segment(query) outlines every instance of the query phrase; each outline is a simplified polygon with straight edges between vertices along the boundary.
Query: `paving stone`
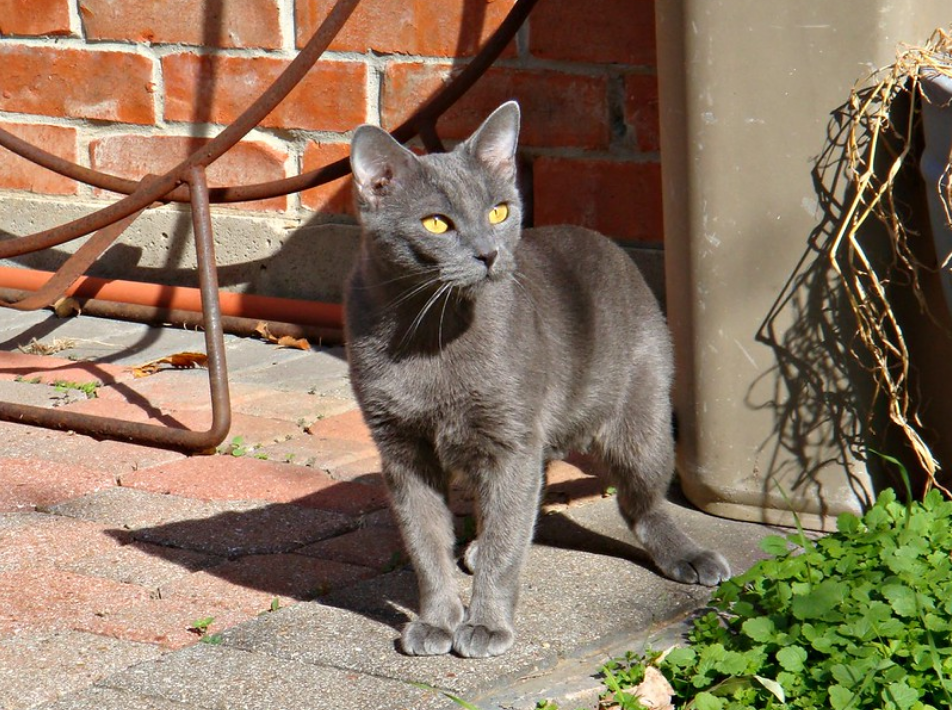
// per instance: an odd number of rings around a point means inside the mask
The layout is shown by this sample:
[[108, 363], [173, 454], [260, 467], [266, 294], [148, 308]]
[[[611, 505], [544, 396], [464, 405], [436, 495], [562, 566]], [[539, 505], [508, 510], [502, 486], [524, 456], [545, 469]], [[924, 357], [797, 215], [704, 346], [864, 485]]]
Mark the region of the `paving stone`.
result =
[[384, 507], [387, 503], [386, 494], [382, 489], [351, 482], [337, 482], [321, 470], [246, 456], [215, 456], [191, 458], [133, 473], [122, 478], [123, 485], [138, 489], [206, 500], [255, 500], [294, 504], [302, 507], [341, 512], [350, 515], [358, 515]]
[[283, 420], [306, 426], [318, 420], [352, 410], [357, 406], [353, 399], [313, 394], [306, 392], [282, 391], [279, 396], [271, 389], [263, 386], [245, 385], [245, 390], [257, 390], [261, 395], [257, 397], [236, 397], [233, 401], [233, 411], [237, 413]]
[[244, 595], [241, 605], [230, 605], [218, 604], [201, 597], [180, 596], [171, 598], [151, 599], [87, 619], [78, 629], [123, 640], [156, 645], [166, 649], [179, 649], [199, 643], [202, 637], [193, 628], [199, 620], [213, 619], [207, 630], [207, 635], [213, 635], [244, 621], [254, 618], [270, 607], [270, 601], [249, 608], [250, 595]]
[[[0, 380], [0, 401], [29, 406], [51, 408], [65, 404], [78, 399], [75, 395], [76, 390], [64, 392], [45, 384], [30, 381]], [[85, 393], [80, 395], [84, 401], [86, 398]]]
[[58, 566], [88, 555], [112, 553], [130, 538], [125, 531], [112, 529], [107, 525], [38, 513], [0, 513], [0, 573], [25, 569]]
[[396, 650], [400, 629], [361, 613], [312, 602], [299, 604], [224, 632], [224, 646], [250, 650], [287, 660], [411, 683], [418, 682], [447, 690], [465, 699], [485, 687], [497, 687], [530, 673], [539, 672], [552, 666], [556, 660], [555, 652], [532, 643], [520, 642], [504, 656], [486, 659], [466, 659], [453, 656], [409, 657]]
[[134, 323], [125, 323], [117, 328], [97, 318], [81, 318], [71, 319], [55, 332], [55, 337], [76, 339], [76, 346], [64, 352], [64, 356], [91, 360], [97, 362], [132, 368], [165, 357], [182, 352], [206, 352], [204, 333], [198, 331], [169, 326], [157, 327]]
[[33, 509], [37, 506], [47, 506], [114, 485], [116, 480], [111, 474], [89, 469], [76, 463], [68, 464], [31, 459], [0, 458], [0, 510], [12, 511]]
[[378, 571], [390, 571], [406, 563], [406, 554], [400, 536], [393, 531], [389, 531], [385, 528], [365, 528], [304, 547], [298, 550], [298, 554], [311, 556], [369, 567]]
[[230, 369], [230, 378], [235, 382], [253, 384], [266, 384], [278, 390], [301, 391], [323, 391], [326, 386], [346, 379], [349, 372], [342, 348], [333, 348], [316, 351], [300, 351], [270, 347], [260, 348], [258, 343], [243, 342], [230, 345], [228, 351], [229, 362], [234, 364]]
[[598, 477], [584, 473], [580, 468], [565, 461], [553, 461], [548, 468], [546, 475], [546, 488], [544, 498], [544, 506], [549, 509], [565, 506], [574, 505], [601, 498], [609, 484]]
[[58, 700], [38, 706], [34, 710], [187, 710], [206, 706], [180, 704], [160, 698], [123, 692], [106, 688], [91, 687], [85, 690], [70, 694]]
[[24, 710], [58, 698], [73, 691], [84, 689], [103, 678], [137, 663], [155, 658], [161, 653], [160, 649], [149, 645], [126, 642], [86, 633], [70, 631], [59, 631], [51, 633], [40, 632], [0, 639], [0, 706], [7, 710]]
[[0, 573], [0, 627], [16, 632], [48, 627], [55, 628], [73, 628], [87, 624], [93, 617], [148, 599], [148, 590], [134, 585], [123, 584], [104, 579], [84, 576], [53, 568], [32, 565], [13, 571]]
[[117, 476], [135, 469], [182, 458], [183, 454], [169, 450], [109, 440], [98, 441], [88, 436], [38, 427], [28, 427], [2, 422], [0, 426], [0, 434], [5, 442], [3, 454], [8, 458], [47, 460], [66, 464], [81, 463], [84, 467]]
[[12, 350], [21, 344], [27, 344], [31, 339], [43, 337], [61, 321], [52, 312], [44, 310], [26, 311], [4, 308], [0, 316], [0, 350]]
[[194, 572], [209, 568], [222, 563], [223, 558], [191, 551], [139, 542], [132, 542], [103, 553], [90, 555], [71, 561], [60, 562], [59, 568], [79, 574], [108, 579], [127, 584], [134, 584], [154, 591], [163, 585]]
[[33, 355], [20, 352], [0, 352], [0, 379], [15, 380], [19, 379], [32, 380], [38, 379], [44, 383], [68, 382], [81, 383], [97, 382], [107, 384], [132, 379], [132, 374], [127, 368], [106, 364], [86, 362], [78, 362], [54, 356]]
[[329, 439], [351, 441], [363, 443], [374, 443], [370, 432], [359, 409], [355, 409], [348, 412], [324, 418], [307, 427], [307, 433], [319, 439]]
[[374, 576], [375, 572], [367, 567], [294, 554], [274, 554], [270, 555], [251, 555], [175, 580], [160, 589], [162, 598], [185, 596], [205, 599], [218, 605], [227, 605], [235, 598], [238, 604], [256, 611], [261, 611], [268, 608], [273, 598], [279, 598], [288, 604], [296, 600], [309, 600]]
[[378, 452], [374, 451], [371, 455], [347, 463], [337, 464], [328, 471], [335, 480], [348, 481], [356, 481], [383, 485], [382, 470], [382, 462]]
[[234, 338], [226, 345], [226, 355], [230, 377], [236, 381], [245, 381], [244, 376], [250, 373], [257, 373], [262, 370], [270, 370], [303, 359], [313, 358], [317, 354], [309, 350], [302, 350], [298, 348], [285, 348], [258, 338]]
[[424, 691], [407, 684], [327, 667], [320, 667], [227, 647], [200, 644], [130, 668], [103, 681], [102, 686], [145, 696], [158, 697], [191, 706], [237, 710], [302, 710], [423, 710], [446, 707], [446, 699], [430, 691]]
[[131, 531], [136, 540], [232, 558], [245, 555], [285, 552], [351, 530], [355, 524], [354, 518], [328, 511], [304, 508], [296, 505], [241, 501], [204, 501], [125, 488], [113, 488], [56, 506], [52, 509], [56, 514], [96, 521]]
[[363, 465], [378, 454], [374, 444], [347, 440], [320, 438], [306, 435], [262, 447], [261, 452], [268, 455], [270, 460], [287, 461], [323, 470], [333, 475], [341, 468], [350, 466], [359, 462]]

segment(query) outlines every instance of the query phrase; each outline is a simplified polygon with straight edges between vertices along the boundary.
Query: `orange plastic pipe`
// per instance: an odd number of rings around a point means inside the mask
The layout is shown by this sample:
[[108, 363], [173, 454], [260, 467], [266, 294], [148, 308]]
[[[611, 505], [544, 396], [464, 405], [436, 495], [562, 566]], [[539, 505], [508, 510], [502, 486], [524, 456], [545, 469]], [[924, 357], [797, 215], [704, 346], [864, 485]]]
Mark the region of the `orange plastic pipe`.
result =
[[[270, 321], [277, 321], [339, 329], [343, 321], [343, 307], [338, 304], [219, 291], [220, 308], [223, 315]], [[163, 285], [141, 282], [83, 276], [65, 291], [65, 295], [81, 299], [90, 298], [146, 306], [202, 312], [200, 293], [197, 288]], [[43, 286], [54, 273], [44, 271], [0, 266], [0, 287], [32, 292]]]

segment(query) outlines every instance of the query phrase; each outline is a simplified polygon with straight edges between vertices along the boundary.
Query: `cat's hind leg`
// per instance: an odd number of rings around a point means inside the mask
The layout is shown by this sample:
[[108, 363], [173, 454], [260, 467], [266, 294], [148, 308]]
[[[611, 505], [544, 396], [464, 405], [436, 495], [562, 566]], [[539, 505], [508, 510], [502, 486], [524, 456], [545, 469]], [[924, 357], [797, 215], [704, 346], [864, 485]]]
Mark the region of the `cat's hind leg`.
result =
[[[607, 465], [612, 484], [616, 487], [618, 507], [628, 525], [660, 571], [666, 576], [679, 582], [714, 586], [730, 577], [729, 563], [718, 552], [701, 547], [682, 531], [667, 509], [666, 495], [674, 470], [674, 443], [666, 407], [658, 406], [658, 416], [646, 427], [634, 428], [629, 421], [620, 422], [598, 442], [599, 452]], [[644, 423], [646, 411], [642, 408], [638, 418]]]
[[449, 653], [452, 648], [454, 635], [464, 617], [464, 610], [454, 578], [454, 550], [455, 538], [450, 510], [447, 504], [445, 480], [442, 473], [433, 465], [417, 460], [413, 466], [384, 457], [383, 469], [390, 492], [391, 504], [418, 581], [420, 602], [420, 616], [406, 625], [401, 635], [401, 647], [408, 655], [437, 655]]

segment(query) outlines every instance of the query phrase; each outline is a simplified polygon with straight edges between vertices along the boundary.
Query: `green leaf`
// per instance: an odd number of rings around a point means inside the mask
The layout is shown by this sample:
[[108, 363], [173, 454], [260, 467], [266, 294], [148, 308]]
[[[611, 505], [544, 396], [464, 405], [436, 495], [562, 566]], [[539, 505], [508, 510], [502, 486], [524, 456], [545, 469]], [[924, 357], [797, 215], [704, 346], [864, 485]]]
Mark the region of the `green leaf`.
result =
[[837, 517], [837, 528], [838, 532], [848, 535], [855, 534], [860, 528], [860, 520], [855, 515], [848, 513], [843, 513]]
[[829, 688], [829, 697], [832, 710], [843, 710], [853, 706], [855, 692], [849, 689], [839, 685], [834, 685]]
[[701, 692], [693, 699], [693, 707], [697, 710], [722, 710], [725, 706], [725, 701], [721, 698], [719, 698], [708, 692]]
[[753, 640], [759, 643], [766, 643], [772, 640], [776, 634], [776, 628], [774, 623], [769, 617], [761, 616], [748, 619], [742, 624], [742, 629], [743, 633]]
[[902, 584], [895, 583], [884, 585], [881, 591], [882, 595], [890, 604], [895, 613], [904, 617], [910, 617], [917, 616], [918, 612], [918, 608], [915, 591]]
[[794, 597], [792, 601], [792, 610], [794, 617], [801, 620], [814, 619], [823, 619], [840, 604], [845, 597], [846, 586], [844, 583], [832, 580], [825, 580], [819, 584], [815, 585], [812, 590], [806, 594]]
[[799, 672], [804, 669], [808, 654], [806, 650], [799, 646], [788, 646], [779, 650], [776, 655], [777, 661], [783, 669], [792, 672]]
[[882, 694], [883, 700], [891, 700], [899, 710], [909, 710], [919, 698], [919, 693], [904, 682], [900, 681], [892, 684], [885, 688]]
[[783, 687], [777, 681], [762, 677], [758, 675], [754, 675], [754, 678], [759, 682], [782, 703], [786, 703], [786, 696]]
[[685, 667], [692, 666], [696, 662], [697, 656], [696, 651], [690, 647], [675, 647], [669, 651], [665, 657], [664, 662], [670, 665], [680, 667]]
[[776, 535], [769, 535], [760, 540], [759, 547], [767, 554], [777, 557], [788, 554], [790, 548], [786, 538]]

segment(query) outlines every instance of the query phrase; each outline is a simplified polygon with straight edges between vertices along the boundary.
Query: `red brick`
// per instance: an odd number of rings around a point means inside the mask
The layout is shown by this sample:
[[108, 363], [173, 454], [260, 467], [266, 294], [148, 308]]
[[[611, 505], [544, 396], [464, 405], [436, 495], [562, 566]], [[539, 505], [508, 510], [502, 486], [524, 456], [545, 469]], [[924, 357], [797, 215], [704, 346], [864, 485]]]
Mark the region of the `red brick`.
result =
[[115, 478], [130, 471], [183, 458], [183, 454], [173, 451], [155, 447], [110, 440], [99, 441], [88, 436], [38, 427], [5, 423], [0, 423], [0, 435], [5, 441], [3, 454], [9, 458], [25, 459], [29, 458], [68, 464], [80, 461], [85, 468], [108, 474]]
[[[238, 608], [212, 603], [200, 598], [174, 597], [167, 599], [152, 599], [84, 620], [74, 626], [78, 629], [127, 641], [153, 644], [169, 649], [178, 649], [199, 643], [202, 637], [192, 629], [198, 620], [210, 618], [215, 619], [207, 630], [207, 634], [215, 634], [256, 616], [258, 612], [244, 607]], [[263, 597], [255, 597], [264, 602]], [[268, 607], [257, 610], [262, 611]]]
[[[498, 27], [515, 4], [515, 0], [498, 0], [474, 3], [461, 0], [363, 0], [329, 48], [336, 51], [371, 52], [449, 57], [473, 56]], [[297, 37], [299, 48], [308, 41], [335, 4], [334, 0], [306, 0], [296, 3]], [[512, 56], [516, 51], [511, 45], [502, 56]]]
[[[85, 521], [35, 513], [29, 513], [12, 519], [18, 524], [4, 526], [0, 539], [0, 572], [31, 569], [69, 563], [83, 556], [113, 552], [129, 537], [124, 534], [115, 534], [109, 527]], [[12, 521], [9, 515], [6, 522]]]
[[[487, 72], [461, 100], [438, 121], [438, 131], [441, 137], [451, 139], [465, 138], [497, 107], [506, 100], [517, 99], [522, 107], [522, 126], [520, 141], [523, 145], [542, 146], [568, 146], [594, 149], [607, 148], [610, 140], [607, 80], [604, 76], [569, 74], [548, 70], [519, 70], [507, 68], [496, 68]], [[382, 122], [390, 131], [407, 118], [449, 79], [453, 71], [450, 65], [437, 65], [418, 63], [401, 63], [388, 66], [384, 78], [381, 103]]]
[[13, 511], [51, 505], [114, 485], [116, 480], [108, 473], [89, 469], [77, 464], [65, 464], [33, 459], [0, 459], [0, 511]]
[[598, 478], [591, 475], [587, 475], [577, 467], [564, 461], [553, 461], [546, 471], [546, 491], [544, 500], [545, 504], [570, 505], [601, 498], [608, 484]]
[[331, 438], [364, 443], [372, 443], [372, 437], [360, 411], [356, 409], [345, 413], [321, 419], [308, 427], [307, 431], [310, 435], [327, 439]]
[[634, 142], [640, 152], [656, 152], [660, 150], [659, 102], [657, 77], [652, 75], [629, 75], [625, 80], [625, 100], [624, 109], [625, 121], [633, 135]]
[[0, 35], [40, 36], [47, 35], [70, 35], [69, 0], [0, 0]]
[[[166, 90], [165, 118], [170, 121], [204, 121], [228, 125], [253, 103], [289, 64], [288, 60], [266, 57], [203, 57], [190, 53], [168, 55], [162, 59]], [[350, 130], [366, 120], [366, 67], [362, 63], [323, 61], [315, 65], [301, 82], [277, 108], [261, 122], [265, 127], [337, 131]]]
[[254, 458], [221, 455], [217, 456], [191, 458], [134, 472], [122, 477], [123, 486], [160, 493], [200, 499], [232, 501], [253, 500], [293, 504], [297, 506], [357, 515], [384, 507], [386, 503], [386, 493], [379, 487], [350, 482], [337, 482], [322, 470]]
[[89, 362], [85, 363], [49, 356], [32, 355], [18, 352], [0, 352], [0, 378], [9, 380], [22, 379], [30, 380], [37, 378], [44, 383], [53, 383], [59, 381], [82, 383], [98, 382], [108, 384], [132, 379], [128, 368], [110, 365], [105, 365]]
[[[208, 142], [204, 139], [170, 136], [116, 135], [93, 141], [90, 145], [90, 156], [92, 168], [137, 181], [148, 174], [161, 174], [170, 170]], [[286, 178], [284, 163], [287, 158], [285, 153], [260, 142], [247, 141], [239, 143], [209, 167], [207, 173], [210, 186], [241, 185]], [[266, 200], [235, 204], [248, 209], [282, 211], [288, 206], [285, 196]]]
[[[351, 189], [351, 176], [348, 175], [312, 189], [301, 192], [302, 202], [305, 208], [326, 213], [349, 214], [354, 213]], [[311, 142], [306, 146], [303, 158], [303, 171], [306, 172], [318, 169], [349, 156], [349, 145], [337, 143], [325, 143]]]
[[87, 577], [50, 568], [32, 567], [0, 574], [0, 625], [19, 631], [40, 628], [82, 628], [97, 616], [149, 599], [149, 592], [143, 588], [102, 579]]
[[545, 59], [638, 65], [654, 65], [656, 52], [654, 9], [654, 0], [589, 0], [585, 3], [574, 0], [548, 0], [535, 7], [529, 19], [529, 49], [534, 56]]
[[536, 225], [569, 223], [589, 227], [617, 239], [633, 241], [658, 242], [663, 240], [663, 229], [660, 164], [591, 159], [575, 159], [542, 157], [534, 162], [534, 216]]
[[[0, 148], [3, 157], [0, 161], [0, 186], [8, 188], [25, 190], [45, 194], [77, 194], [78, 183], [39, 166], [4, 149]], [[76, 129], [66, 127], [8, 123], [0, 123], [0, 127], [12, 134], [57, 156], [72, 162], [76, 162]]]
[[7, 44], [0, 47], [0, 110], [60, 117], [70, 117], [144, 124], [154, 124], [155, 112], [152, 78], [153, 64], [149, 58], [134, 53], [96, 49], [87, 50]]
[[122, 482], [124, 486], [155, 492], [208, 500], [256, 500], [288, 503], [313, 494], [335, 484], [333, 480], [324, 472], [304, 467], [246, 457], [219, 455], [206, 457], [195, 457], [135, 472], [123, 477]]
[[328, 472], [331, 476], [336, 478], [339, 469], [372, 459], [378, 452], [373, 444], [360, 442], [310, 436], [299, 436], [287, 441], [267, 446], [262, 450], [273, 460], [287, 460], [297, 464], [315, 468]]
[[282, 44], [278, 4], [275, 0], [165, 0], [159, 4], [151, 0], [81, 0], [80, 11], [88, 38], [98, 40], [127, 40], [139, 43], [171, 43], [220, 47], [247, 47], [280, 48]]
[[83, 556], [73, 561], [64, 560], [56, 564], [58, 568], [88, 577], [99, 577], [126, 584], [132, 584], [151, 589], [156, 589], [177, 579], [221, 563], [221, 558], [186, 550], [137, 542], [133, 542], [106, 551]]

